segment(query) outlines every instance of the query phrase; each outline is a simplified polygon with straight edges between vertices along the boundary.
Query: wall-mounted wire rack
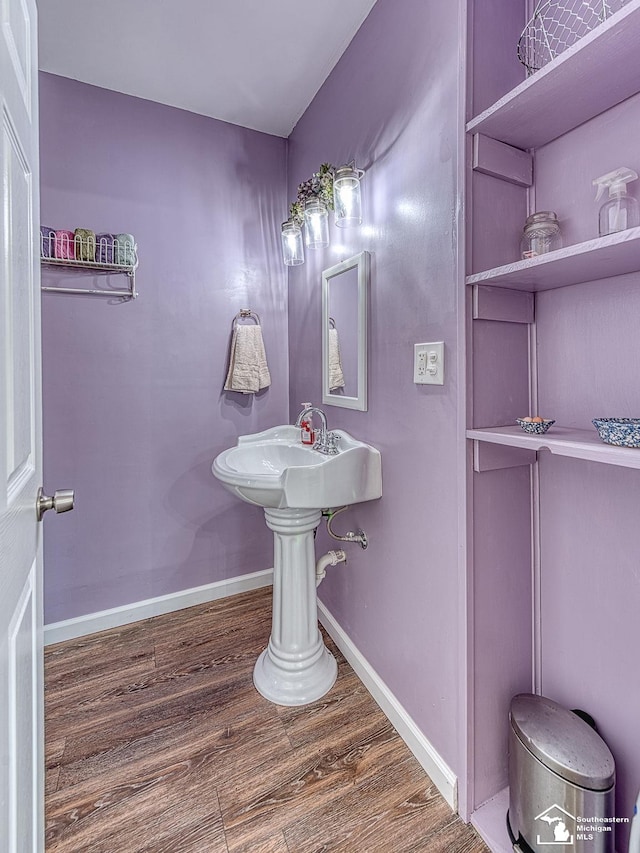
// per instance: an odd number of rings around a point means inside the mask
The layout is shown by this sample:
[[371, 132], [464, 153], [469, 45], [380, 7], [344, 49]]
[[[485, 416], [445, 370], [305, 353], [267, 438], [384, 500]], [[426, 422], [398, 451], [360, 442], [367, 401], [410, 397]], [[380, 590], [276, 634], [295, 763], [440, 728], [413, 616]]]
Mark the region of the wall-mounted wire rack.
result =
[[40, 249], [41, 265], [46, 268], [95, 275], [126, 275], [128, 282], [128, 288], [84, 288], [49, 286], [41, 286], [42, 292], [89, 295], [125, 299], [135, 299], [138, 295], [136, 288], [135, 275], [138, 265], [137, 246], [130, 235], [93, 235], [86, 232], [82, 235], [66, 232], [45, 230], [40, 233]]

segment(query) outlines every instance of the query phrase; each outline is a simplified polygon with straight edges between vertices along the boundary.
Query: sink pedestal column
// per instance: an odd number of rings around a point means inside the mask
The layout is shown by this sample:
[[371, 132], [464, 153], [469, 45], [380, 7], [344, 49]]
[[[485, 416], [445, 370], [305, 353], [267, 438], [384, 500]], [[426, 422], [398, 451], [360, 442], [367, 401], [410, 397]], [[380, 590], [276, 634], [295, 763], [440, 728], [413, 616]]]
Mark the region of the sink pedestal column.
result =
[[308, 704], [323, 696], [334, 684], [337, 674], [337, 663], [325, 646], [318, 627], [315, 567], [314, 531], [321, 521], [321, 512], [317, 510], [275, 509], [266, 508], [265, 513], [267, 526], [274, 532], [274, 562], [272, 630], [268, 646], [258, 659], [254, 669], [254, 685], [265, 698], [277, 704], [291, 706]]

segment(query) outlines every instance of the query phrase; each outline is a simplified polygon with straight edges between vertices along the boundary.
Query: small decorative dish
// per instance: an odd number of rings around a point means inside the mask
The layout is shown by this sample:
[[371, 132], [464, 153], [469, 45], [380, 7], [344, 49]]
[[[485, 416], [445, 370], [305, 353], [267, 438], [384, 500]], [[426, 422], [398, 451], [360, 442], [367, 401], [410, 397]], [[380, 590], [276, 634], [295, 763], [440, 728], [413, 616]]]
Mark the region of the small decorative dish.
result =
[[640, 418], [595, 418], [592, 422], [596, 428], [602, 441], [612, 445], [636, 448], [640, 448]]
[[516, 421], [522, 430], [530, 434], [544, 434], [555, 422], [555, 420], [545, 419], [521, 418], [517, 418]]

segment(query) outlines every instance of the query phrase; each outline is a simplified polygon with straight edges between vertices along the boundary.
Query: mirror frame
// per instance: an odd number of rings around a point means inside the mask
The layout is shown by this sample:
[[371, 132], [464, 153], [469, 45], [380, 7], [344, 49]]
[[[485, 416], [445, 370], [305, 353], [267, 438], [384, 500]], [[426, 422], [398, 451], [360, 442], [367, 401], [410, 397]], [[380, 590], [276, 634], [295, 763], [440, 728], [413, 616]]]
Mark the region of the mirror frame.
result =
[[[322, 271], [322, 404], [362, 411], [368, 411], [367, 367], [368, 313], [368, 298], [370, 267], [370, 252], [364, 251], [327, 269]], [[353, 268], [357, 268], [358, 329], [357, 364], [357, 396], [331, 394], [329, 388], [328, 362], [329, 322], [330, 315], [329, 306], [329, 286], [332, 279]]]

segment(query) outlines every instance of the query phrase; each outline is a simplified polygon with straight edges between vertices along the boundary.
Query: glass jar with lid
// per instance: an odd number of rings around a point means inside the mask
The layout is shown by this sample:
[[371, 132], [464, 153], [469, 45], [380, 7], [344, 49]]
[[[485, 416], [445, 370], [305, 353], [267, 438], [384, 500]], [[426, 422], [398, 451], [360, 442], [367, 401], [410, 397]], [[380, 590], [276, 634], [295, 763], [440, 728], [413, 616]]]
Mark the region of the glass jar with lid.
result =
[[531, 214], [526, 220], [521, 243], [521, 259], [529, 259], [553, 251], [562, 247], [562, 236], [557, 214], [551, 211], [542, 211]]
[[304, 263], [304, 252], [301, 226], [292, 218], [283, 223], [281, 229], [281, 237], [283, 256], [285, 265], [299, 265]]
[[317, 197], [313, 197], [306, 200], [304, 206], [305, 241], [308, 248], [315, 249], [329, 247], [329, 242], [328, 209], [323, 201]]

